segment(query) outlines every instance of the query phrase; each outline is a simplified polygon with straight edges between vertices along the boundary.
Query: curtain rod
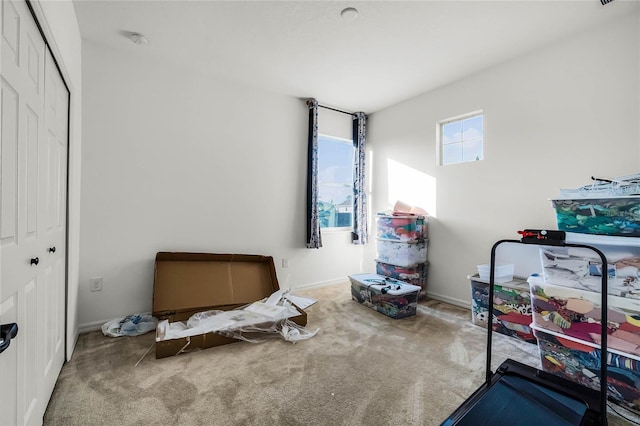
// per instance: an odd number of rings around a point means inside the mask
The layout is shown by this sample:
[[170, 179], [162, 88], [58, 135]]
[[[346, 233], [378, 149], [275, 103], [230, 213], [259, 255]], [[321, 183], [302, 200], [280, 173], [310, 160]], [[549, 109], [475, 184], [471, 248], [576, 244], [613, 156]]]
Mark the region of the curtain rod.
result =
[[330, 107], [319, 104], [318, 103], [318, 107], [320, 107], [326, 109], [327, 109], [341, 113], [353, 116], [354, 114], [355, 113], [348, 112]]

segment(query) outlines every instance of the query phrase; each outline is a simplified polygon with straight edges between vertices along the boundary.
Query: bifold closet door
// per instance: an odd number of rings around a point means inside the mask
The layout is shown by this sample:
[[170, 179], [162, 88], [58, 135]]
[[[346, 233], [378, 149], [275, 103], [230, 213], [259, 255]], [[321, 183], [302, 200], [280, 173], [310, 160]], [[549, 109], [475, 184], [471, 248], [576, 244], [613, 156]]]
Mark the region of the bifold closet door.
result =
[[64, 360], [66, 260], [66, 197], [68, 110], [68, 93], [27, 5], [23, 0], [3, 0], [1, 6], [2, 39], [0, 68], [1, 84], [0, 207], [0, 324], [17, 324], [18, 332], [0, 354], [0, 423], [16, 425], [40, 423]]

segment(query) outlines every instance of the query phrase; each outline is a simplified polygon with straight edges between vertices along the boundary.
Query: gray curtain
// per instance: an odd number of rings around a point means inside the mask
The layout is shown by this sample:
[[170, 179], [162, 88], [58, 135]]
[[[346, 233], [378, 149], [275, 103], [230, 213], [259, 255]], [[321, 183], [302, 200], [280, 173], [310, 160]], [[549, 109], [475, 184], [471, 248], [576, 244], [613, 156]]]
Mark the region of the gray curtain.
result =
[[314, 99], [308, 99], [307, 104], [309, 111], [308, 138], [308, 156], [307, 179], [307, 248], [318, 248], [322, 247], [318, 206], [318, 102]]
[[354, 202], [353, 207], [353, 225], [352, 240], [353, 244], [366, 244], [368, 240], [367, 207], [365, 177], [365, 152], [366, 116], [363, 112], [353, 113], [353, 139], [354, 149], [353, 198]]

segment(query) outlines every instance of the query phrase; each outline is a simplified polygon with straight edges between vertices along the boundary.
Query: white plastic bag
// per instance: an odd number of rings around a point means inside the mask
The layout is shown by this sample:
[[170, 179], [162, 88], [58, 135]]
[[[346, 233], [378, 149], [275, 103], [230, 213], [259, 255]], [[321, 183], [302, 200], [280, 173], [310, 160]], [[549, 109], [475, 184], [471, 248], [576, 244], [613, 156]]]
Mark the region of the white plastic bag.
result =
[[282, 326], [280, 333], [285, 340], [294, 343], [301, 340], [305, 340], [315, 336], [320, 329], [318, 328], [312, 332], [307, 330], [306, 327], [301, 326], [289, 320], [285, 320]]
[[119, 318], [109, 321], [102, 326], [102, 331], [104, 335], [112, 337], [129, 336], [135, 336], [144, 334], [150, 331], [155, 330], [157, 321], [150, 313], [128, 315], [123, 318]]

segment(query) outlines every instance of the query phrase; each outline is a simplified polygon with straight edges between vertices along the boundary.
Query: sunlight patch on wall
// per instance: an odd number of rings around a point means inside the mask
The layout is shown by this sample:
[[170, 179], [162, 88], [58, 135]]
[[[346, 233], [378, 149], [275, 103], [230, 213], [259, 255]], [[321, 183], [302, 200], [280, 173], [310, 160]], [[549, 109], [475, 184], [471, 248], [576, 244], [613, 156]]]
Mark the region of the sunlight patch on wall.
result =
[[437, 217], [436, 202], [436, 178], [393, 160], [388, 159], [388, 208], [392, 208], [396, 201], [400, 200], [405, 203], [425, 209], [431, 217]]

